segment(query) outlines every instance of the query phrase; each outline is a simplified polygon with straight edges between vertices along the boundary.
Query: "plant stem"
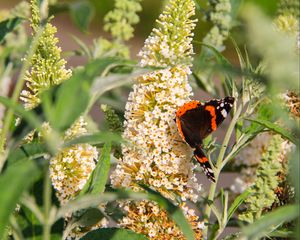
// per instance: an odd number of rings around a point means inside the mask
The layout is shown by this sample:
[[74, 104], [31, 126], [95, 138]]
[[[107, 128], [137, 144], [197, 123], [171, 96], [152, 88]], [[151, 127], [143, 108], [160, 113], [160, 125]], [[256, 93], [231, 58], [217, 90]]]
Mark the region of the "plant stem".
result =
[[[209, 224], [211, 211], [210, 202], [214, 200], [214, 198], [219, 177], [221, 171], [223, 167], [222, 164], [226, 150], [226, 148], [232, 135], [235, 126], [239, 118], [242, 108], [241, 104], [237, 110], [229, 126], [222, 144], [217, 161], [215, 168], [214, 175], [215, 173], [215, 183], [212, 183], [210, 187], [208, 198], [208, 202], [206, 205], [204, 215], [207, 220], [207, 224], [208, 222]], [[204, 240], [205, 239], [207, 239], [208, 231], [208, 227], [206, 227], [203, 231]]]
[[47, 168], [45, 171], [44, 184], [43, 189], [44, 187], [43, 196], [43, 205], [44, 213], [43, 232], [43, 240], [50, 240], [51, 232], [50, 209], [51, 211], [51, 183], [49, 174], [48, 165], [45, 167]]
[[25, 194], [24, 195], [21, 200], [21, 203], [31, 211], [40, 222], [41, 224], [44, 220], [43, 212], [39, 209], [39, 208], [35, 201], [35, 200], [32, 196]]
[[[37, 33], [33, 39], [27, 55], [26, 60], [23, 64], [12, 96], [11, 98], [13, 102], [13, 103], [17, 103], [19, 96], [20, 93], [23, 87], [25, 80], [25, 76], [26, 72], [30, 66], [31, 60], [35, 52], [39, 42], [39, 39], [42, 34], [44, 30], [44, 25], [40, 26], [37, 32]], [[0, 153], [1, 155], [4, 151], [4, 147], [5, 143], [8, 133], [13, 116], [14, 111], [12, 109], [8, 109], [5, 117], [4, 120], [3, 128], [1, 132], [0, 141]]]
[[10, 217], [10, 224], [12, 228], [13, 232], [13, 236], [15, 240], [24, 240], [24, 238], [22, 232], [18, 223], [14, 215], [12, 214]]

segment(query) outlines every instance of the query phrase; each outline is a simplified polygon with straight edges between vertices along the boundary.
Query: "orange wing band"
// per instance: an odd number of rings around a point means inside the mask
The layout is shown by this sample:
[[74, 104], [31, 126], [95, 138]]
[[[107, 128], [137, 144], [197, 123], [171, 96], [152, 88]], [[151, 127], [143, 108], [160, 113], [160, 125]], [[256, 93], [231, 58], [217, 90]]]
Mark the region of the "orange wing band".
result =
[[176, 113], [176, 117], [180, 117], [185, 114], [188, 110], [191, 110], [197, 108], [198, 106], [198, 105], [202, 104], [198, 101], [194, 100], [195, 101], [191, 101], [186, 103], [182, 106], [180, 107]]
[[214, 132], [217, 128], [216, 119], [216, 117], [215, 108], [212, 106], [207, 106], [206, 105], [205, 110], [209, 111], [212, 118], [211, 123], [211, 127]]
[[208, 162], [208, 159], [206, 157], [202, 157], [202, 158], [196, 155], [195, 156], [200, 163], [204, 163]]
[[181, 123], [179, 118], [177, 116], [176, 118], [176, 122], [179, 134], [180, 134], [181, 138], [185, 141], [186, 141], [185, 138], [184, 134], [183, 133]]

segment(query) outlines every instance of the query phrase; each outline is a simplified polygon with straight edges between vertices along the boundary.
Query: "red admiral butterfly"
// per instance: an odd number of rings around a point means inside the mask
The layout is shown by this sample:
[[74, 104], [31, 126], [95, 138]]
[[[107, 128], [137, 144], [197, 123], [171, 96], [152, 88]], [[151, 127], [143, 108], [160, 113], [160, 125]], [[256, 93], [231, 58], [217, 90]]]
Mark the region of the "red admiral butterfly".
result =
[[190, 147], [195, 149], [194, 152], [194, 156], [200, 164], [204, 171], [206, 175], [211, 181], [215, 182], [215, 177], [209, 162], [202, 149], [203, 139], [207, 137], [211, 132], [215, 131], [227, 116], [232, 107], [235, 100], [233, 97], [227, 97], [218, 100], [214, 99], [204, 103], [197, 101], [191, 101], [186, 103], [176, 111], [176, 123], [180, 134], [182, 138]]

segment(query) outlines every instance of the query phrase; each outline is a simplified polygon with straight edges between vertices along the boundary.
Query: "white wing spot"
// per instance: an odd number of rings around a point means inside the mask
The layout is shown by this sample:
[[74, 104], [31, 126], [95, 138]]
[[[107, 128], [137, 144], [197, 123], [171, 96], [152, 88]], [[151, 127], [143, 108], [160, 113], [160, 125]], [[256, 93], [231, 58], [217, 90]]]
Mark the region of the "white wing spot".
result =
[[225, 119], [227, 116], [227, 112], [224, 108], [221, 112], [222, 115]]
[[224, 104], [223, 101], [220, 105], [220, 107], [224, 107]]

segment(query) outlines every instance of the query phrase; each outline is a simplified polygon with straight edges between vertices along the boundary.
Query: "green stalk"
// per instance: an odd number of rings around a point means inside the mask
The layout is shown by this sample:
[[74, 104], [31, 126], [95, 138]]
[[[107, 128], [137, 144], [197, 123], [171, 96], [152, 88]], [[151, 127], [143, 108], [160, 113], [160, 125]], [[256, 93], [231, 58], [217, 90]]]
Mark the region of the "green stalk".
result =
[[[27, 60], [23, 63], [22, 68], [17, 81], [13, 94], [11, 98], [13, 102], [13, 103], [17, 103], [19, 98], [20, 93], [23, 87], [25, 80], [25, 75], [27, 70], [29, 69], [31, 60], [35, 52], [39, 42], [39, 39], [42, 34], [44, 30], [44, 25], [40, 26], [37, 32], [37, 33], [33, 39], [28, 52], [27, 56]], [[2, 128], [0, 139], [0, 153], [1, 155], [4, 151], [4, 147], [5, 143], [9, 130], [11, 122], [13, 117], [13, 113], [14, 113], [13, 109], [8, 109], [4, 119], [3, 130]]]
[[15, 240], [24, 240], [24, 238], [22, 232], [18, 223], [14, 215], [11, 215], [10, 218], [10, 224], [12, 228], [13, 234], [12, 234]]
[[[214, 175], [215, 173], [215, 183], [212, 183], [210, 187], [208, 198], [208, 202], [206, 205], [204, 215], [207, 220], [207, 224], [210, 221], [211, 209], [209, 202], [213, 202], [215, 194], [218, 181], [220, 173], [223, 167], [222, 163], [225, 155], [226, 149], [227, 146], [231, 137], [235, 126], [239, 118], [242, 108], [241, 104], [237, 110], [231, 122], [227, 131], [221, 147], [215, 168]], [[204, 240], [205, 239], [207, 239], [208, 230], [207, 226], [203, 231]]]
[[49, 174], [48, 165], [45, 167], [47, 168], [45, 171], [44, 184], [43, 189], [44, 187], [43, 194], [43, 208], [44, 212], [43, 231], [43, 240], [50, 240], [51, 236], [51, 223], [50, 219], [51, 201], [51, 183]]

